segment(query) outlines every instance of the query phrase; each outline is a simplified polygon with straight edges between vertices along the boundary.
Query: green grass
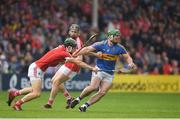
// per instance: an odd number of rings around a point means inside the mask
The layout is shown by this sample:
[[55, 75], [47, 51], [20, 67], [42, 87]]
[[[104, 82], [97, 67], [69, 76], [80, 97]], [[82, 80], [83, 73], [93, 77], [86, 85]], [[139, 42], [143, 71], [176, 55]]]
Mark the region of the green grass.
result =
[[[75, 109], [68, 109], [68, 110], [64, 108], [66, 104], [65, 101], [64, 97], [60, 93], [57, 97], [52, 109], [48, 110], [47, 110], [42, 107], [47, 101], [49, 94], [49, 92], [43, 92], [41, 97], [35, 100], [31, 101], [27, 103], [22, 106], [23, 110], [24, 111], [15, 111], [11, 108], [7, 106], [6, 102], [7, 96], [6, 98], [7, 93], [1, 91], [0, 94], [0, 118], [25, 118], [29, 117], [34, 118], [175, 118], [179, 117], [180, 119], [180, 94], [169, 94], [137, 93], [109, 93], [99, 102], [92, 106], [88, 108], [87, 112], [79, 112], [78, 109], [79, 104]], [[73, 96], [77, 96], [80, 92], [73, 92], [72, 94]], [[87, 98], [81, 102], [81, 104], [87, 100]]]

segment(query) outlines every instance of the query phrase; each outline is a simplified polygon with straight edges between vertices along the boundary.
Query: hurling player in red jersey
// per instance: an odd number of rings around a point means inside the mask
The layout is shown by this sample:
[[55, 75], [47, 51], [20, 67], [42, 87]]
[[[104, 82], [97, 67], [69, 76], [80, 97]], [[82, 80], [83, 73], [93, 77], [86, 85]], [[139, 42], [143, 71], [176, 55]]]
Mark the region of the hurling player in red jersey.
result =
[[[64, 45], [60, 45], [60, 46], [48, 52], [41, 58], [30, 65], [28, 71], [28, 77], [30, 78], [31, 84], [33, 86], [18, 90], [17, 91], [11, 90], [9, 91], [8, 100], [8, 104], [10, 107], [11, 103], [15, 97], [21, 95], [26, 94], [26, 95], [17, 101], [12, 107], [16, 110], [22, 110], [21, 105], [31, 100], [39, 97], [41, 93], [42, 80], [43, 78], [44, 73], [48, 67], [52, 67], [56, 66], [60, 63], [64, 63], [68, 57], [71, 57], [71, 55], [76, 49], [76, 47], [77, 45], [75, 40], [71, 38], [67, 38], [64, 42]], [[76, 60], [74, 57], [73, 60], [70, 61], [73, 62], [77, 64], [82, 67], [87, 68], [96, 72], [97, 72], [97, 68], [92, 67], [85, 63], [79, 60]], [[65, 81], [66, 80], [61, 80], [60, 82], [59, 80], [59, 85]]]
[[[66, 108], [68, 109], [70, 106], [70, 102], [72, 101], [72, 97], [65, 87], [64, 88], [64, 84], [59, 85], [59, 88], [57, 88], [58, 83], [56, 83], [60, 80], [66, 80], [71, 79], [80, 71], [80, 67], [76, 64], [71, 62], [66, 62], [65, 64], [60, 67], [60, 68], [56, 73], [52, 79], [53, 80], [52, 83], [52, 87], [51, 91], [47, 104], [44, 105], [44, 107], [50, 109], [48, 108], [52, 108], [52, 105], [54, 101], [56, 96], [59, 91], [63, 93], [63, 94], [66, 98], [67, 100], [67, 104]], [[79, 36], [80, 36], [80, 27], [76, 24], [72, 24], [69, 29], [69, 36], [74, 39], [76, 40], [77, 45], [77, 49], [78, 49], [82, 48], [83, 44]], [[79, 56], [75, 59], [82, 60], [82, 56]]]

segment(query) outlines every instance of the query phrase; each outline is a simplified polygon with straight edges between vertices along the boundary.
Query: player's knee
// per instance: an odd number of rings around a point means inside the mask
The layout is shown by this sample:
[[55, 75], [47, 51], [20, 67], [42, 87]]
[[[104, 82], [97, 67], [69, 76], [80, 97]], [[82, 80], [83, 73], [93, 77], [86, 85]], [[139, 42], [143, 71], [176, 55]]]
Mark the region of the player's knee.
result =
[[59, 81], [58, 80], [53, 80], [52, 85], [52, 86], [57, 87], [59, 87]]
[[41, 96], [41, 92], [34, 92], [34, 96], [36, 97], [40, 97]]
[[62, 84], [58, 86], [60, 90], [64, 92], [67, 91], [63, 85]]

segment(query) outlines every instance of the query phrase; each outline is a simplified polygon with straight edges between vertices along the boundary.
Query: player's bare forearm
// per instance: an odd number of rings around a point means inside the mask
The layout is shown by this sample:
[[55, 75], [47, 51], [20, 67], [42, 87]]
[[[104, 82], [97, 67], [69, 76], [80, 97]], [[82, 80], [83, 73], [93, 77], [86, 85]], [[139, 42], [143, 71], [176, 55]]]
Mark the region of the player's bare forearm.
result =
[[128, 64], [128, 66], [134, 70], [138, 69], [137, 68], [132, 59], [130, 55], [127, 53], [128, 54], [123, 54], [123, 56]]
[[87, 47], [85, 47], [78, 52], [78, 53], [73, 55], [73, 56], [86, 55], [90, 52], [93, 52], [95, 49], [93, 47], [89, 46]]
[[75, 59], [83, 61], [81, 60], [83, 60], [83, 56], [81, 55], [79, 57], [78, 55]]
[[133, 63], [133, 61], [129, 54], [128, 53], [126, 54], [121, 55], [123, 56], [125, 60], [128, 64]]
[[94, 56], [98, 58], [102, 58], [102, 53], [90, 52], [87, 54], [90, 55]]
[[66, 62], [71, 62], [76, 64], [81, 67], [90, 69], [91, 70], [95, 72], [97, 72], [99, 70], [89, 65], [84, 62], [81, 61], [74, 58], [72, 58], [68, 57], [67, 59], [66, 57]]

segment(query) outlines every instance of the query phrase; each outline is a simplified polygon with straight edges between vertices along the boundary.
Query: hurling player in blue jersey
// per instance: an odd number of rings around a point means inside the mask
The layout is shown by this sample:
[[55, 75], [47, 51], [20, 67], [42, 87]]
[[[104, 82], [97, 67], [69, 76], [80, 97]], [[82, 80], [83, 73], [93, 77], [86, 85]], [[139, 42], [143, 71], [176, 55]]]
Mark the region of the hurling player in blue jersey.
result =
[[[78, 53], [74, 56], [83, 55], [85, 55], [90, 53], [91, 52], [102, 52], [100, 53], [102, 54], [97, 56], [96, 67], [101, 70], [105, 70], [97, 73], [92, 73], [91, 81], [90, 85], [85, 88], [80, 95], [80, 96], [75, 99], [71, 102], [71, 108], [73, 108], [85, 97], [89, 95], [94, 91], [95, 91], [99, 88], [98, 92], [89, 99], [86, 103], [79, 107], [79, 109], [81, 112], [85, 112], [87, 108], [95, 103], [101, 99], [108, 91], [111, 87], [113, 78], [114, 78], [114, 74], [113, 70], [115, 69], [115, 64], [117, 59], [120, 55], [124, 57], [125, 61], [127, 62], [129, 67], [133, 69], [136, 69], [136, 65], [134, 64], [132, 59], [128, 53], [123, 46], [119, 44], [121, 37], [121, 35], [118, 29], [111, 29], [113, 30], [109, 30], [107, 35], [108, 37], [108, 39], [104, 41], [94, 43], [93, 45], [86, 47], [85, 47]], [[96, 54], [98, 53], [94, 53], [94, 55]]]

